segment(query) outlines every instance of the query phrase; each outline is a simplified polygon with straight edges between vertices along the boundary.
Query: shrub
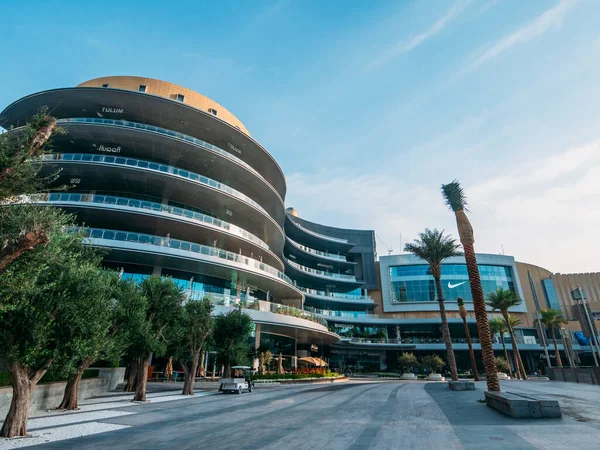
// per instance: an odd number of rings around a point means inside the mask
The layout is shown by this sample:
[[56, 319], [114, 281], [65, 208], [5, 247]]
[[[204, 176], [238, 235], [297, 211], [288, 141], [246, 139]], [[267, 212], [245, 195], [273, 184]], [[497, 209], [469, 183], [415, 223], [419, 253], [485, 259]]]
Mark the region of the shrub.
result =
[[495, 357], [494, 360], [496, 365], [497, 371], [502, 373], [509, 374], [510, 372], [510, 366], [508, 362], [505, 358], [501, 357]]
[[10, 372], [0, 372], [0, 386], [10, 386], [11, 384], [11, 376]]
[[412, 353], [408, 352], [403, 352], [398, 359], [398, 362], [401, 368], [406, 372], [412, 371], [414, 367], [418, 364], [418, 360], [416, 356]]
[[[66, 381], [66, 377], [63, 375], [56, 372], [49, 371], [41, 378], [40, 383], [44, 383]], [[10, 372], [0, 372], [0, 387], [5, 386], [11, 386], [11, 376]], [[82, 378], [94, 378], [99, 376], [99, 370], [91, 369], [85, 371], [82, 376]]]
[[442, 368], [445, 364], [442, 358], [436, 354], [425, 355], [421, 360], [421, 364], [427, 369], [435, 373]]
[[276, 374], [256, 375], [252, 375], [251, 378], [253, 380], [293, 380], [297, 379], [320, 378], [335, 378], [340, 375], [336, 372], [330, 372], [326, 374]]

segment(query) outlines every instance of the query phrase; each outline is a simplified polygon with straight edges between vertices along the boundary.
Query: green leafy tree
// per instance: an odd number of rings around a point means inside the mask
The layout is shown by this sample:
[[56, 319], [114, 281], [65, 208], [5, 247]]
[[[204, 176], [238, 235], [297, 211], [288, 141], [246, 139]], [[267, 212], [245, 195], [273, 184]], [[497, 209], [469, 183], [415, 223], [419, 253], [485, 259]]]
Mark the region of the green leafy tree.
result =
[[413, 353], [409, 352], [404, 352], [398, 357], [398, 362], [400, 366], [404, 372], [412, 372], [413, 368], [418, 365], [418, 359]]
[[508, 332], [510, 336], [516, 365], [517, 373], [522, 379], [526, 379], [526, 373], [522, 362], [513, 328], [510, 321], [510, 315], [508, 311], [511, 307], [518, 305], [522, 301], [517, 297], [516, 293], [508, 289], [499, 288], [494, 292], [488, 293], [487, 303], [492, 309], [500, 311], [504, 319]]
[[557, 342], [555, 332], [555, 328], [560, 328], [567, 323], [567, 320], [562, 317], [562, 313], [559, 309], [548, 308], [546, 309], [541, 309], [540, 312], [541, 317], [540, 319], [543, 326], [550, 329], [556, 356], [556, 361], [560, 368], [563, 367]]
[[[508, 333], [508, 329], [505, 322], [503, 318], [497, 317], [489, 320], [489, 324], [490, 328], [492, 334], [500, 334], [500, 341], [502, 345], [506, 361], [510, 364], [510, 360], [509, 355], [507, 351], [505, 342], [504, 341], [504, 336]], [[512, 374], [509, 370], [509, 374], [513, 375]]]
[[446, 313], [441, 282], [442, 264], [444, 260], [450, 257], [463, 255], [459, 250], [460, 246], [456, 241], [448, 236], [444, 236], [442, 231], [425, 229], [425, 232], [419, 234], [419, 239], [405, 245], [405, 250], [426, 261], [429, 265], [430, 270], [435, 282], [438, 302], [442, 326], [442, 333], [446, 348], [446, 355], [450, 369], [452, 379], [458, 381], [458, 375]]
[[63, 364], [73, 363], [68, 357], [71, 347], [79, 343], [80, 327], [89, 325], [94, 319], [88, 314], [89, 308], [87, 301], [94, 293], [102, 295], [102, 289], [96, 282], [87, 287], [88, 279], [97, 273], [101, 257], [92, 249], [83, 245], [82, 236], [71, 233], [64, 233], [59, 230], [50, 236], [48, 245], [38, 247], [15, 261], [0, 274], [0, 297], [2, 301], [0, 313], [0, 358], [6, 362], [10, 371], [13, 394], [9, 410], [0, 433], [4, 437], [26, 436], [27, 432], [27, 422], [33, 389], [54, 361], [59, 361]]
[[185, 304], [174, 326], [173, 351], [174, 356], [179, 362], [184, 371], [184, 380], [183, 395], [194, 395], [194, 382], [196, 373], [198, 369], [200, 354], [213, 327], [213, 319], [211, 316], [213, 309], [213, 304], [207, 297], [200, 301], [190, 301]]
[[160, 356], [165, 354], [168, 346], [167, 335], [169, 327], [173, 325], [179, 314], [185, 297], [183, 290], [169, 278], [164, 278], [154, 275], [147, 278], [140, 283], [141, 295], [146, 298], [147, 306], [145, 319], [136, 330], [130, 330], [131, 345], [129, 351], [135, 362], [135, 370], [136, 376], [134, 401], [146, 401], [146, 392], [149, 355]]
[[231, 376], [231, 368], [234, 361], [240, 363], [247, 357], [248, 349], [248, 342], [252, 328], [252, 320], [250, 316], [244, 313], [238, 308], [226, 314], [218, 315], [215, 319], [213, 336], [218, 355], [218, 359], [224, 366], [224, 370], [223, 377], [228, 378]]
[[0, 209], [0, 272], [22, 255], [40, 245], [46, 245], [52, 230], [69, 220], [64, 213], [30, 205], [25, 206], [16, 204], [19, 196], [36, 193], [45, 188], [56, 179], [58, 171], [45, 176], [38, 176], [42, 165], [36, 158], [49, 149], [48, 142], [52, 133], [60, 131], [56, 126], [56, 120], [48, 115], [46, 109], [42, 109], [23, 127], [0, 134], [0, 201], [3, 205]]
[[132, 282], [120, 279], [117, 273], [111, 270], [97, 270], [90, 274], [81, 290], [80, 299], [84, 301], [88, 307], [85, 315], [78, 317], [78, 323], [73, 325], [78, 327], [79, 334], [64, 357], [71, 363], [63, 365], [63, 371], [68, 376], [63, 398], [58, 409], [74, 410], [78, 408], [78, 387], [84, 371], [88, 369], [90, 365], [101, 359], [108, 361], [118, 362], [122, 356], [129, 342], [128, 335], [130, 329], [134, 329], [143, 318], [145, 311], [145, 299], [134, 295], [130, 295]]
[[486, 383], [489, 391], [500, 391], [500, 386], [494, 361], [494, 354], [491, 335], [488, 322], [485, 300], [474, 245], [474, 232], [466, 213], [468, 212], [466, 196], [458, 180], [441, 186], [442, 194], [448, 207], [455, 215], [460, 241], [463, 247], [477, 324], [479, 338], [482, 351], [482, 357], [486, 374]]
[[268, 367], [272, 361], [273, 360], [273, 356], [270, 350], [266, 350], [264, 351], [259, 353], [259, 363], [260, 371], [262, 375], [266, 374], [266, 367]]
[[435, 354], [431, 354], [423, 357], [421, 361], [422, 366], [429, 370], [433, 373], [436, 373], [443, 368], [445, 364], [443, 360], [439, 355]]

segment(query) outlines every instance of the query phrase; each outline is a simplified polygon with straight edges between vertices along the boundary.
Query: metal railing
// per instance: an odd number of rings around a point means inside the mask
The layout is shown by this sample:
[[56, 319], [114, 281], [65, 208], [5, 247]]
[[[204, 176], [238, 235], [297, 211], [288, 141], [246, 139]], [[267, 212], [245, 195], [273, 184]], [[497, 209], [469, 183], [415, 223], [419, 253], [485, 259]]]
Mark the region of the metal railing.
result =
[[334, 259], [347, 262], [346, 256], [343, 255], [320, 251], [306, 246], [298, 243], [288, 237], [286, 238], [295, 246], [301, 250], [305, 252], [314, 254], [325, 258]]
[[205, 185], [226, 193], [246, 202], [268, 215], [267, 211], [254, 200], [242, 193], [224, 184], [217, 181], [196, 173], [170, 166], [149, 161], [126, 157], [104, 155], [92, 154], [60, 153], [53, 153], [40, 156], [43, 161], [75, 161], [90, 162], [133, 167], [160, 173], [165, 173], [193, 181], [199, 184]]
[[51, 203], [56, 202], [86, 202], [119, 206], [138, 209], [148, 210], [186, 218], [198, 222], [209, 224], [222, 229], [251, 241], [256, 244], [265, 249], [270, 250], [269, 246], [264, 242], [254, 235], [239, 227], [208, 215], [182, 208], [160, 203], [123, 197], [106, 195], [73, 193], [43, 193], [21, 197], [27, 201], [36, 203], [47, 202]]
[[[366, 343], [391, 344], [444, 344], [445, 342], [443, 338], [417, 338], [405, 337], [398, 339], [366, 338], [355, 338], [351, 337], [349, 342]], [[536, 339], [535, 343], [531, 341], [526, 342], [521, 338], [517, 338], [517, 344], [526, 345], [539, 345], [539, 340]], [[467, 338], [452, 338], [451, 342], [455, 344], [467, 344]], [[477, 338], [472, 338], [471, 340], [473, 344], [480, 344], [480, 340]], [[505, 344], [510, 347], [511, 343], [509, 339]], [[495, 344], [500, 344], [500, 342], [492, 342]]]
[[372, 298], [368, 296], [358, 295], [353, 295], [342, 293], [335, 293], [306, 288], [298, 286], [299, 289], [305, 293], [323, 297], [326, 297], [336, 299], [361, 300], [367, 300], [372, 301]]
[[291, 279], [282, 272], [266, 264], [254, 259], [225, 250], [191, 242], [141, 233], [130, 232], [95, 228], [84, 228], [74, 227], [70, 229], [77, 231], [81, 230], [85, 233], [85, 237], [89, 239], [99, 239], [130, 242], [147, 245], [181, 250], [203, 255], [208, 256], [216, 257], [224, 260], [243, 264], [253, 269], [270, 274], [286, 282], [295, 288]]
[[347, 239], [338, 238], [325, 235], [312, 231], [296, 222], [292, 220], [293, 223], [298, 227], [304, 231], [317, 237], [322, 238], [328, 240], [344, 243], [348, 243]]
[[309, 273], [326, 277], [347, 280], [352, 281], [356, 281], [355, 275], [349, 275], [345, 274], [335, 273], [326, 272], [319, 270], [303, 266], [288, 259], [287, 258], [287, 262], [292, 266], [302, 271]]
[[359, 318], [367, 317], [373, 315], [363, 311], [350, 311], [330, 310], [326, 310], [310, 307], [305, 307], [306, 310], [313, 312], [317, 314], [326, 315], [336, 317]]
[[130, 128], [159, 134], [168, 136], [172, 138], [180, 140], [208, 149], [236, 162], [252, 172], [266, 182], [262, 176], [253, 168], [249, 164], [227, 151], [205, 141], [185, 134], [155, 126], [143, 124], [135, 122], [120, 120], [93, 118], [67, 118], [57, 120], [57, 124], [64, 123], [81, 123], [109, 125], [126, 128]]

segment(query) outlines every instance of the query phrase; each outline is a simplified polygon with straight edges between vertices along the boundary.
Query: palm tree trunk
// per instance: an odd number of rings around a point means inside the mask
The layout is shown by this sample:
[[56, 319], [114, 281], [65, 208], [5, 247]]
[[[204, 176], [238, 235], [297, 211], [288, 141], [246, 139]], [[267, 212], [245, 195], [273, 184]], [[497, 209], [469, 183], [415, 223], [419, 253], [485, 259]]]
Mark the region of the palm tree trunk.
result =
[[[503, 348], [504, 353], [505, 357], [506, 360], [509, 365], [510, 368], [511, 366], [511, 360], [507, 351], [506, 346], [504, 342], [504, 337], [502, 332], [500, 337]], [[512, 373], [512, 369], [510, 374], [512, 377], [516, 376]], [[516, 365], [515, 363], [515, 367], [516, 369]]]
[[476, 361], [472, 345], [470, 334], [467, 323], [466, 317], [462, 318], [465, 330], [466, 337], [468, 345], [471, 362], [473, 369], [474, 377], [474, 381], [479, 381], [478, 371], [477, 368]]
[[458, 375], [456, 365], [455, 357], [452, 346], [451, 337], [448, 325], [444, 302], [440, 277], [436, 277], [435, 281], [442, 325], [442, 333], [446, 348], [447, 358], [448, 364], [450, 368], [451, 376], [452, 380], [458, 381]]
[[557, 362], [560, 368], [563, 368], [562, 359], [561, 361], [560, 353], [558, 347], [556, 338], [555, 333], [554, 327], [551, 327], [551, 333], [555, 350]]
[[510, 323], [508, 312], [504, 310], [502, 313], [504, 319], [509, 332], [513, 349], [513, 353], [515, 360], [516, 366], [519, 373], [523, 380], [527, 379], [527, 377], [518, 348], [515, 335], [512, 327]]
[[[479, 337], [486, 376], [486, 380], [488, 391], [500, 391], [500, 387], [494, 360], [494, 354], [491, 335], [487, 315], [485, 300], [480, 278], [474, 247], [470, 240], [463, 239], [459, 226], [459, 232], [461, 235], [461, 242], [463, 246], [470, 284], [476, 318]], [[457, 213], [457, 222], [459, 222], [459, 218]]]

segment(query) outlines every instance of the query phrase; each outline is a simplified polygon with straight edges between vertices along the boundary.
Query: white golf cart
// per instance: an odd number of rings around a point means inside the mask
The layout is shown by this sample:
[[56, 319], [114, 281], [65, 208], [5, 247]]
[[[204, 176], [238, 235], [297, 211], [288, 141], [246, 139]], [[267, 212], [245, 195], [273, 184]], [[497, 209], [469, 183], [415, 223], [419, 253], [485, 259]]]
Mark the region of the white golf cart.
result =
[[252, 368], [247, 366], [234, 366], [230, 368], [233, 374], [242, 374], [242, 376], [235, 376], [231, 378], [220, 378], [220, 384], [219, 391], [225, 393], [227, 392], [241, 394], [245, 390], [252, 392], [254, 386], [249, 376], [251, 375]]

